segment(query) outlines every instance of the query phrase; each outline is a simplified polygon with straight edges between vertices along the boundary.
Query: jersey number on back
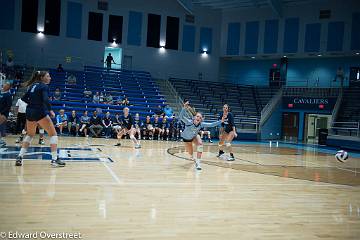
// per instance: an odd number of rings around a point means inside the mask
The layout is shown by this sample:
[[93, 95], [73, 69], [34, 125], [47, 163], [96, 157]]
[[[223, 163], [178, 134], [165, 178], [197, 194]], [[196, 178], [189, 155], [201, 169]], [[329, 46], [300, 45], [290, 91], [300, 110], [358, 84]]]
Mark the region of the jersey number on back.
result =
[[36, 85], [35, 85], [31, 88], [30, 92], [33, 93], [34, 92], [36, 87], [38, 86]]

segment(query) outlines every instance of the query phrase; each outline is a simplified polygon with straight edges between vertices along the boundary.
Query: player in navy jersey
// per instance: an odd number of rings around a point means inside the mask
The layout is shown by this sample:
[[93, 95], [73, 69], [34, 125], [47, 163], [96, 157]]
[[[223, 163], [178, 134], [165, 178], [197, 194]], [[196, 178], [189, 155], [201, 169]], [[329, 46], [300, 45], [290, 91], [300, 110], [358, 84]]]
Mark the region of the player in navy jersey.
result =
[[162, 120], [162, 140], [167, 140], [167, 141], [169, 140], [170, 126], [170, 122], [168, 121], [168, 117], [166, 116], [164, 116]]
[[154, 137], [156, 133], [157, 135], [157, 140], [161, 140], [160, 139], [163, 133], [162, 126], [162, 121], [159, 121], [159, 117], [156, 115], [154, 118], [153, 126], [154, 128]]
[[225, 120], [222, 124], [220, 129], [219, 138], [219, 152], [217, 156], [220, 157], [224, 154], [224, 143], [230, 154], [230, 157], [226, 160], [230, 161], [234, 161], [235, 160], [232, 149], [231, 143], [233, 139], [237, 137], [236, 129], [235, 126], [234, 121], [234, 117], [230, 110], [229, 106], [226, 103], [223, 107], [223, 113], [221, 113], [219, 119], [223, 118], [223, 116]]
[[27, 134], [23, 141], [21, 150], [16, 160], [16, 166], [22, 166], [23, 162], [22, 160], [25, 153], [31, 143], [36, 132], [37, 125], [39, 124], [48, 134], [50, 138], [51, 156], [52, 160], [51, 165], [55, 167], [64, 167], [65, 163], [60, 160], [57, 154], [57, 147], [58, 139], [56, 131], [52, 121], [47, 113], [49, 113], [51, 117], [55, 117], [55, 113], [51, 110], [51, 106], [49, 102], [49, 90], [48, 85], [51, 80], [49, 73], [45, 71], [36, 71], [32, 77], [25, 85], [29, 87], [27, 92], [21, 99], [28, 104], [26, 111], [26, 116]]
[[154, 131], [153, 123], [152, 122], [150, 116], [147, 116], [145, 121], [143, 125], [143, 133], [144, 139], [147, 138], [145, 139], [151, 140], [153, 139]]
[[138, 141], [139, 140], [143, 139], [141, 137], [141, 130], [143, 126], [143, 123], [140, 118], [139, 113], [136, 113], [135, 116], [134, 120], [135, 134], [137, 133], [138, 137]]
[[141, 146], [139, 142], [135, 137], [135, 133], [136, 131], [134, 126], [134, 122], [135, 123], [133, 118], [129, 112], [129, 108], [127, 107], [126, 106], [123, 110], [123, 116], [121, 116], [122, 125], [122, 129], [121, 130], [117, 136], [119, 142], [114, 146], [121, 146], [121, 143], [120, 143], [122, 136], [128, 134], [130, 135], [130, 139], [134, 142], [135, 146], [136, 149], [141, 148]]

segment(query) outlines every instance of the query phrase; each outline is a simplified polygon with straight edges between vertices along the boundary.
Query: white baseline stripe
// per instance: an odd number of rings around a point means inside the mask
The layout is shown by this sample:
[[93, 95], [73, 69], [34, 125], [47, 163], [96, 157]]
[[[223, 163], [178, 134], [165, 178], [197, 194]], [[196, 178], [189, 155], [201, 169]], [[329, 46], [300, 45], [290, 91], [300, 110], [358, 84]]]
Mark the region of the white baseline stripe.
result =
[[113, 178], [116, 182], [117, 184], [121, 184], [122, 182], [112, 169], [108, 166], [106, 162], [102, 162], [102, 163], [104, 166], [108, 171]]
[[[119, 180], [121, 182], [62, 182], [54, 182], [56, 183], [48, 182], [21, 182], [23, 183], [17, 182], [0, 182], [0, 185], [18, 185], [22, 184], [27, 185], [48, 185], [52, 184], [59, 185], [112, 185], [119, 186], [117, 185], [132, 186], [192, 186], [196, 183], [191, 183], [171, 182], [167, 183], [157, 182], [122, 182]], [[314, 187], [323, 187], [346, 188], [354, 188], [360, 190], [360, 186], [355, 186], [335, 184], [323, 183], [319, 184], [315, 183], [311, 184], [312, 183], [306, 184], [280, 184], [282, 183], [277, 184], [255, 183], [254, 184], [248, 183], [250, 184], [243, 183], [245, 184], [239, 183], [241, 184], [230, 184], [233, 186], [291, 186]], [[201, 186], [210, 186], [208, 187], [215, 186], [213, 187], [221, 186], [225, 186], [229, 184], [223, 183], [225, 184], [220, 183], [208, 184], [205, 183]]]

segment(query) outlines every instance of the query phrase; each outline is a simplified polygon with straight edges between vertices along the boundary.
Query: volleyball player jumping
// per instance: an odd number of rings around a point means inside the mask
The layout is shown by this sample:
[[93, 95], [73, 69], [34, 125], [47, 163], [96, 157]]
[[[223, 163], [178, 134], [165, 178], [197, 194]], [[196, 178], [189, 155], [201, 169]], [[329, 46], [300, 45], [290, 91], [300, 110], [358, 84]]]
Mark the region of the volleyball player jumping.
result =
[[51, 120], [47, 112], [49, 112], [51, 117], [55, 117], [55, 113], [51, 110], [51, 106], [49, 102], [48, 89], [49, 91], [48, 85], [51, 81], [51, 77], [47, 71], [37, 71], [32, 77], [26, 84], [26, 86], [30, 86], [27, 92], [21, 99], [28, 104], [26, 111], [26, 118], [27, 134], [23, 140], [22, 147], [18, 156], [16, 160], [16, 166], [22, 166], [23, 162], [23, 157], [32, 141], [36, 132], [37, 125], [44, 129], [48, 134], [50, 138], [49, 140], [51, 149], [51, 165], [55, 167], [64, 167], [65, 163], [60, 160], [57, 154], [57, 146], [58, 140], [57, 133]]

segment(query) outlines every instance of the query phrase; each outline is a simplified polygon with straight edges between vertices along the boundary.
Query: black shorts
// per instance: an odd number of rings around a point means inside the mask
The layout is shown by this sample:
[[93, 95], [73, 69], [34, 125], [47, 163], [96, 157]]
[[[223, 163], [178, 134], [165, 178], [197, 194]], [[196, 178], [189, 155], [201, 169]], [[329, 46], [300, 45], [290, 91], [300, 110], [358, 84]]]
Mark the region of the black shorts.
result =
[[42, 109], [35, 109], [27, 108], [26, 111], [26, 119], [29, 121], [38, 121], [42, 119], [47, 116], [47, 113]]
[[234, 130], [232, 129], [225, 129], [224, 132], [228, 134], [232, 131]]
[[195, 138], [196, 137], [193, 138], [189, 140], [190, 139], [184, 139], [183, 137], [183, 142], [192, 142]]

